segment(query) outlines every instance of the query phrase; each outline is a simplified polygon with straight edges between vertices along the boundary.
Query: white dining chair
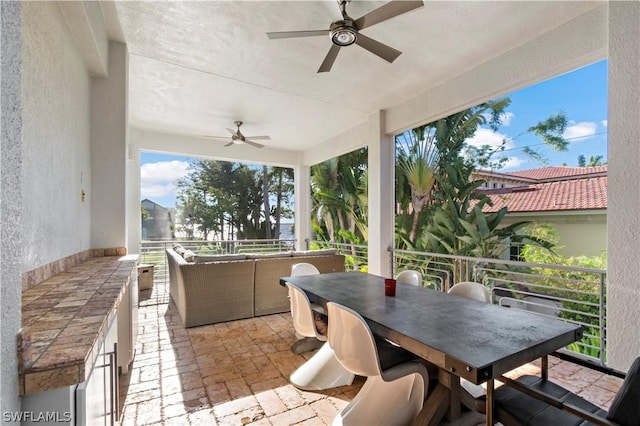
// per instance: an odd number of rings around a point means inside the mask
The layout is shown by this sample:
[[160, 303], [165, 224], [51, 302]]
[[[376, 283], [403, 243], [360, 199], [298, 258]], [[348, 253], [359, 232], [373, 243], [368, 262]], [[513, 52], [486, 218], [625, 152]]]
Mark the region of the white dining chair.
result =
[[350, 425], [408, 425], [415, 419], [421, 410], [426, 396], [429, 382], [427, 370], [423, 364], [412, 360], [416, 357], [406, 350], [392, 345], [384, 339], [375, 339], [364, 319], [356, 312], [344, 306], [329, 301], [327, 307], [329, 318], [328, 341], [335, 353], [338, 360], [346, 369], [354, 374], [367, 377], [366, 381], [358, 393], [349, 404], [334, 417], [333, 426]]
[[460, 282], [453, 285], [448, 291], [448, 293], [487, 303], [491, 303], [491, 295], [489, 291], [483, 284], [475, 282]]
[[291, 276], [296, 276], [313, 275], [320, 274], [320, 273], [316, 266], [310, 263], [300, 262], [302, 263], [297, 263], [292, 266], [291, 272]]
[[[482, 283], [470, 282], [460, 282], [453, 285], [448, 291], [447, 293], [486, 303], [491, 303], [491, 295], [487, 288]], [[474, 409], [478, 408], [477, 405], [477, 401], [485, 395], [486, 391], [483, 386], [474, 384], [463, 378], [461, 378], [461, 386], [471, 398], [466, 398], [466, 396], [462, 395], [462, 403], [469, 408]]]
[[[298, 332], [294, 321], [294, 325], [296, 336], [299, 340], [292, 345], [292, 351], [295, 353], [300, 353], [319, 348], [321, 345], [316, 342], [313, 342], [314, 338], [307, 338]], [[295, 276], [316, 275], [320, 273], [316, 266], [310, 263], [301, 262], [292, 265], [291, 270], [291, 276]], [[317, 304], [311, 302], [312, 310], [319, 312], [324, 313], [324, 308]]]
[[418, 286], [422, 286], [422, 275], [419, 271], [413, 270], [404, 270], [398, 274], [396, 278], [396, 282], [401, 283], [406, 283], [412, 285]]
[[305, 292], [291, 283], [287, 283], [289, 294], [293, 321], [297, 332], [306, 337], [313, 337], [324, 342], [315, 354], [291, 374], [290, 381], [296, 387], [305, 390], [322, 390], [351, 384], [354, 379], [354, 374], [346, 370], [337, 359], [331, 347], [327, 342], [327, 337], [318, 332], [310, 302]]

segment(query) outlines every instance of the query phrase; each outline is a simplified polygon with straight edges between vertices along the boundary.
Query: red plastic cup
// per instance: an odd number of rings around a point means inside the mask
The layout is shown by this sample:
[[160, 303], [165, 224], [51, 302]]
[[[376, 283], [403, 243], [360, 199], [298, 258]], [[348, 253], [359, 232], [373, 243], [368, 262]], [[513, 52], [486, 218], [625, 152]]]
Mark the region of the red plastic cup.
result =
[[386, 278], [384, 282], [385, 284], [385, 296], [387, 296], [394, 297], [396, 292], [396, 280], [392, 278]]

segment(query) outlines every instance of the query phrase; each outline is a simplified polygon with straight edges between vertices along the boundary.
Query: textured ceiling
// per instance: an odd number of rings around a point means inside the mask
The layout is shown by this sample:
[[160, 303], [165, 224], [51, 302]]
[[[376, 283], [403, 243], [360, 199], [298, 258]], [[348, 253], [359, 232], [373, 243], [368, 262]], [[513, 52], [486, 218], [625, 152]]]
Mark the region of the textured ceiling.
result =
[[[364, 34], [404, 52], [392, 65], [356, 45], [341, 49], [331, 73], [315, 73], [331, 45], [328, 37], [269, 40], [265, 32], [326, 29], [339, 15], [338, 3], [331, 1], [250, 1], [164, 2], [121, 1], [116, 6], [130, 55], [130, 124], [135, 127], [192, 135], [225, 135], [236, 119], [244, 121], [244, 135], [270, 135], [273, 140], [264, 142], [268, 147], [303, 150], [310, 148], [366, 120], [370, 113], [392, 107], [428, 89], [521, 45], [595, 7], [600, 3], [547, 1], [464, 1], [425, 2], [425, 6], [363, 30]], [[386, 3], [355, 0], [346, 6], [350, 16], [356, 18]]]

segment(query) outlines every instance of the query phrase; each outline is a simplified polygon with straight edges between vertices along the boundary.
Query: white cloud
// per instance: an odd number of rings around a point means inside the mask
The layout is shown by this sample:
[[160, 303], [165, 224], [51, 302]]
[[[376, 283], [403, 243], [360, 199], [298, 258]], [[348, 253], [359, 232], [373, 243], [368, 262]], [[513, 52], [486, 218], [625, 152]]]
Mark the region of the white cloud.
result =
[[515, 114], [511, 112], [505, 112], [501, 114], [502, 125], [507, 126], [509, 126], [515, 116]]
[[602, 126], [606, 128], [608, 127], [608, 120], [602, 120], [601, 123]]
[[568, 126], [563, 134], [564, 138], [569, 140], [579, 138], [584, 138], [592, 136], [596, 133], [597, 128], [597, 124], [593, 122], [580, 122]]
[[527, 160], [519, 158], [520, 157], [508, 157], [508, 161], [504, 163], [503, 169], [499, 170], [500, 171], [511, 169], [513, 169], [520, 168], [522, 165], [527, 163]]
[[[511, 112], [504, 112], [500, 114], [501, 124], [501, 125], [508, 126], [512, 123], [511, 122], [515, 116], [515, 114]], [[489, 112], [485, 112], [484, 114], [483, 112], [483, 116], [488, 122], [491, 118], [491, 114]]]
[[495, 148], [499, 147], [502, 143], [504, 139], [508, 140], [505, 146], [505, 149], [510, 149], [514, 147], [514, 145], [507, 135], [497, 132], [491, 130], [486, 128], [478, 128], [475, 134], [472, 138], [466, 140], [467, 144], [472, 146], [479, 147], [485, 145], [489, 145]]
[[158, 198], [173, 195], [175, 192], [175, 181], [180, 178], [184, 177], [188, 173], [189, 162], [173, 160], [175, 161], [148, 163], [141, 166], [141, 198]]

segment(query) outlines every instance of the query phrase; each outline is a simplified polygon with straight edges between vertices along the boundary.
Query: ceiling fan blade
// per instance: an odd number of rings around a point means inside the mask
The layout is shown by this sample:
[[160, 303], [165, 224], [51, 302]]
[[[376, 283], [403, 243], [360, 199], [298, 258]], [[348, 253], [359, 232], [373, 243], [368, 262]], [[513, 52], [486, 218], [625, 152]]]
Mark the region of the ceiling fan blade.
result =
[[228, 140], [229, 138], [228, 136], [224, 136], [206, 135], [201, 135], [201, 137], [208, 138], [219, 139], [223, 139]]
[[276, 39], [293, 38], [304, 37], [321, 36], [325, 36], [329, 35], [330, 30], [313, 30], [311, 31], [297, 31], [275, 32], [270, 32], [266, 33], [269, 39]]
[[399, 51], [389, 46], [370, 38], [359, 33], [356, 42], [356, 44], [387, 61], [391, 64], [402, 52]]
[[233, 145], [235, 143], [232, 141], [228, 143], [223, 146], [226, 147]]
[[226, 129], [231, 135], [235, 135], [236, 133], [236, 131], [229, 128], [226, 128]]
[[317, 73], [326, 72], [330, 71], [340, 50], [340, 46], [333, 44], [330, 49], [317, 72]]
[[355, 20], [354, 22], [359, 31], [361, 30], [381, 22], [418, 8], [424, 6], [423, 1], [393, 0]]
[[247, 139], [245, 139], [244, 142], [248, 144], [257, 148], [263, 148], [264, 146], [264, 145], [251, 141]]
[[268, 136], [245, 136], [245, 139], [260, 140], [270, 140], [272, 139]]

